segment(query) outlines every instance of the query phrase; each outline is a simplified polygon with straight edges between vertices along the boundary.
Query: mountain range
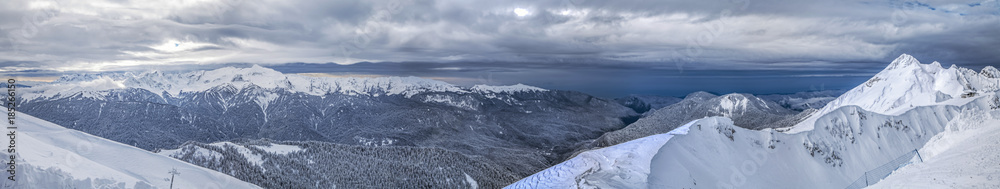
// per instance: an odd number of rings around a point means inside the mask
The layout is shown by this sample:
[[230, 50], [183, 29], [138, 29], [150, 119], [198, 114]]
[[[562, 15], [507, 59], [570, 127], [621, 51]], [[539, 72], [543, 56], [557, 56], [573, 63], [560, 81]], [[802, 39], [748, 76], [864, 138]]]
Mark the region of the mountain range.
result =
[[[640, 115], [612, 101], [577, 92], [547, 90], [525, 85], [461, 87], [438, 81], [413, 77], [357, 78], [329, 78], [288, 75], [258, 66], [246, 68], [224, 68], [215, 70], [178, 73], [155, 72], [72, 75], [63, 77], [52, 83], [27, 88], [19, 110], [60, 125], [152, 151], [163, 149], [192, 148], [198, 144], [245, 140], [261, 140], [311, 142], [348, 153], [364, 151], [362, 159], [413, 153], [434, 155], [398, 162], [404, 164], [442, 165], [462, 159], [463, 164], [451, 164], [449, 172], [466, 172], [481, 185], [489, 187], [503, 186], [561, 161], [580, 144], [613, 130], [620, 129]], [[261, 164], [244, 164], [258, 167], [221, 170], [264, 187], [285, 187], [281, 183], [321, 183], [339, 180], [309, 180], [305, 182], [283, 182], [278, 177], [258, 177], [265, 172]], [[374, 171], [378, 175], [390, 175], [397, 172], [395, 162], [347, 169], [346, 175]], [[399, 183], [440, 183], [444, 180], [462, 181], [466, 176], [452, 174], [449, 178], [416, 177], [412, 180], [395, 180]], [[325, 154], [312, 160], [325, 165], [336, 165], [339, 157], [334, 154]], [[418, 172], [432, 172], [444, 169], [440, 167], [413, 167]], [[364, 187], [369, 185], [341, 184], [347, 187]], [[206, 167], [219, 168], [208, 164], [198, 164]], [[305, 174], [311, 171], [302, 170], [297, 174]]]
[[[90, 138], [69, 138], [59, 144], [82, 140], [111, 140], [114, 145], [131, 145], [147, 151], [136, 157], [179, 160], [227, 175], [247, 183], [246, 187], [283, 188], [501, 188], [605, 188], [794, 187], [853, 187], [869, 170], [925, 146], [957, 119], [979, 112], [989, 115], [999, 111], [1000, 71], [990, 66], [978, 71], [957, 67], [943, 68], [939, 63], [921, 64], [911, 56], [903, 54], [866, 82], [848, 91], [816, 91], [787, 94], [758, 95], [737, 93], [719, 95], [698, 91], [683, 98], [643, 95], [606, 99], [571, 91], [550, 90], [521, 84], [506, 86], [458, 86], [435, 80], [412, 77], [351, 78], [312, 77], [282, 73], [259, 66], [223, 68], [209, 71], [80, 74], [65, 76], [55, 81], [26, 87], [18, 109], [69, 132], [89, 133]], [[128, 188], [158, 184], [147, 177], [106, 177], [98, 183], [125, 183]], [[142, 166], [133, 164], [105, 165], [120, 171]], [[35, 162], [32, 166], [53, 166]], [[73, 154], [79, 151], [52, 153]]]

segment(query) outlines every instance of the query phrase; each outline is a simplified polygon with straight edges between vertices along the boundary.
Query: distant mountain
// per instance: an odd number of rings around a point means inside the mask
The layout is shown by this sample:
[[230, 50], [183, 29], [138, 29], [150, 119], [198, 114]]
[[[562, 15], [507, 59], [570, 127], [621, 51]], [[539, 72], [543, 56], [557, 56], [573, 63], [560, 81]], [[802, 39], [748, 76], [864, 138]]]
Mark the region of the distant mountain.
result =
[[[172, 184], [173, 188], [261, 188], [254, 185], [215, 171], [144, 150], [60, 126], [17, 111], [16, 118], [16, 130], [3, 129], [4, 133], [14, 132], [16, 141], [13, 154], [6, 147], [1, 153], [5, 158], [15, 156], [14, 165], [8, 164], [4, 166], [16, 167], [15, 181], [8, 180], [6, 173], [0, 184], [0, 188], [169, 188]], [[175, 170], [179, 173], [171, 180], [171, 170]], [[10, 163], [9, 159], [3, 162]], [[6, 110], [2, 110], [5, 115]]]
[[696, 92], [686, 96], [682, 101], [657, 110], [622, 129], [606, 133], [596, 141], [596, 146], [600, 147], [613, 145], [648, 136], [668, 132], [688, 122], [710, 116], [721, 116], [731, 118], [738, 126], [750, 129], [759, 129], [773, 127], [770, 123], [789, 118], [796, 113], [768, 100], [764, 100], [753, 95], [736, 93], [719, 96], [706, 92]]
[[[443, 149], [475, 163], [455, 166], [471, 166], [478, 164], [503, 167], [498, 173], [468, 172], [474, 180], [492, 180], [483, 184], [509, 183], [559, 162], [580, 144], [598, 137], [603, 133], [625, 127], [625, 121], [640, 116], [632, 110], [611, 101], [576, 92], [547, 90], [526, 85], [461, 87], [438, 81], [413, 77], [355, 78], [331, 78], [288, 75], [258, 66], [246, 68], [222, 68], [217, 70], [176, 73], [157, 72], [69, 75], [51, 83], [26, 89], [20, 110], [64, 126], [149, 150], [178, 148], [187, 142], [210, 143], [248, 139], [270, 139], [280, 141], [316, 141], [338, 144], [393, 148], [411, 148], [422, 153]], [[267, 188], [281, 179], [276, 177], [249, 180]], [[374, 158], [391, 155], [392, 150], [378, 150], [365, 154]], [[428, 164], [441, 164], [449, 159], [421, 159]], [[402, 174], [417, 174], [436, 167], [422, 167]], [[256, 174], [252, 169], [247, 172], [226, 172], [239, 177]], [[409, 183], [429, 183], [433, 180], [410, 180]], [[364, 167], [370, 169], [396, 170], [391, 167]], [[515, 175], [510, 177], [490, 178], [496, 175]], [[362, 167], [353, 167], [346, 170], [361, 171]], [[306, 180], [310, 183], [335, 180]], [[333, 158], [324, 161], [340, 161]], [[318, 162], [332, 164], [338, 162]]]
[[823, 90], [821, 91], [812, 91], [800, 92], [789, 94], [774, 94], [758, 95], [760, 98], [776, 102], [786, 108], [796, 111], [803, 111], [807, 109], [819, 109], [845, 92], [845, 90]]
[[616, 102], [632, 109], [638, 113], [644, 113], [662, 108], [679, 102], [684, 99], [670, 96], [641, 95], [629, 95], [629, 96], [617, 98], [615, 100]]
[[[786, 126], [768, 127], [758, 130], [745, 128], [746, 122], [727, 115], [698, 118], [685, 124], [665, 124], [661, 127], [676, 128], [670, 131], [596, 150], [584, 152], [571, 159], [512, 184], [508, 188], [590, 188], [594, 187], [627, 188], [860, 188], [880, 181], [883, 173], [891, 172], [894, 168], [911, 163], [920, 164], [912, 152], [921, 147], [920, 153], [928, 153], [928, 149], [939, 150], [935, 146], [962, 145], [962, 149], [949, 150], [961, 153], [947, 156], [952, 160], [964, 161], [968, 159], [950, 157], [968, 156], [981, 159], [968, 161], [989, 167], [988, 154], [963, 149], [996, 149], [987, 139], [977, 144], [945, 142], [943, 138], [955, 137], [953, 132], [968, 129], [982, 131], [996, 130], [983, 126], [992, 122], [986, 118], [1000, 116], [1000, 98], [997, 93], [1000, 82], [994, 67], [988, 67], [979, 72], [953, 66], [947, 69], [942, 68], [939, 63], [921, 64], [905, 53], [870, 80], [836, 98], [821, 109], [810, 110], [774, 123], [796, 120]], [[953, 164], [932, 159], [921, 165], [912, 165], [899, 170], [903, 175], [889, 175], [889, 183], [876, 185], [882, 187], [898, 186], [914, 178], [913, 170]], [[940, 178], [968, 179], [977, 183], [991, 183], [975, 173], [959, 175], [944, 171]], [[700, 104], [683, 101], [672, 106], [690, 104], [693, 109]], [[696, 99], [713, 99], [711, 95], [699, 93]], [[639, 120], [634, 125], [658, 117], [650, 116]], [[967, 185], [945, 183], [942, 187]]]

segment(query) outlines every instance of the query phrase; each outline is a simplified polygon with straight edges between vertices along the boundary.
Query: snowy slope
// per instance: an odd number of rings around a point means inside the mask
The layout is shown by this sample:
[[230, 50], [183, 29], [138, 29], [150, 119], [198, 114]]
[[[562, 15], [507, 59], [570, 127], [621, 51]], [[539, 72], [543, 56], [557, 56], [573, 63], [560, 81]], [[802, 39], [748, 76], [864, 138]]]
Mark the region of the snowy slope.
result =
[[662, 147], [652, 161], [649, 186], [659, 188], [690, 188], [694, 187], [727, 188], [844, 188], [866, 171], [916, 148], [934, 134], [941, 131], [945, 122], [955, 114], [959, 108], [946, 106], [918, 108], [897, 116], [875, 114], [853, 106], [838, 109], [821, 118], [817, 125], [819, 129], [793, 134], [787, 134], [768, 129], [757, 131], [744, 129], [733, 125], [729, 119], [717, 117], [700, 120], [698, 129], [692, 129], [687, 136], [675, 138]]
[[883, 180], [869, 188], [1000, 188], [1000, 160], [997, 156], [1000, 152], [1000, 110], [993, 110], [989, 112], [975, 111], [964, 112], [959, 117], [948, 123], [944, 132], [938, 134], [919, 150], [923, 162], [918, 161], [897, 170]]
[[568, 160], [523, 179], [506, 187], [511, 189], [520, 188], [642, 188], [647, 181], [646, 176], [650, 171], [650, 163], [653, 153], [643, 153], [654, 151], [668, 141], [675, 135], [686, 135], [691, 125], [697, 121], [693, 121], [667, 133], [646, 137], [605, 148], [584, 152]]
[[[141, 149], [62, 127], [19, 112], [16, 119], [18, 127], [16, 131], [17, 181], [11, 182], [5, 178], [0, 183], [4, 188], [169, 188], [170, 184], [168, 171], [175, 169], [180, 173], [174, 180], [174, 188], [260, 188], [224, 174], [165, 156], [152, 153]], [[4, 157], [9, 156], [4, 149]], [[4, 133], [10, 132], [5, 128]]]
[[[844, 188], [868, 171], [922, 146], [962, 115], [1000, 110], [1000, 97], [996, 96], [998, 80], [994, 68], [988, 67], [981, 72], [955, 67], [944, 69], [937, 63], [921, 64], [908, 55], [903, 55], [871, 80], [849, 91], [791, 128], [749, 130], [736, 125], [727, 117], [708, 117], [689, 122], [687, 135], [654, 135], [634, 141], [664, 140], [658, 151], [636, 152], [616, 145], [594, 151], [602, 157], [618, 157], [624, 151], [644, 156], [655, 154], [651, 159], [630, 158], [608, 159], [616, 164], [649, 164], [649, 168], [623, 168], [592, 178], [593, 166], [583, 166], [583, 174], [578, 167], [557, 166], [521, 181], [516, 186], [551, 186], [557, 188], [605, 186], [640, 188]], [[729, 99], [734, 106], [727, 109], [740, 109], [741, 99]], [[988, 163], [996, 160], [984, 160], [992, 157], [972, 156]], [[979, 172], [994, 170], [978, 167]], [[981, 175], [962, 175], [981, 179]]]
[[507, 93], [541, 91], [547, 91], [541, 88], [520, 84], [505, 86], [496, 86], [478, 85], [468, 88], [464, 88], [440, 81], [415, 77], [342, 78], [320, 77], [311, 77], [299, 75], [286, 75], [274, 70], [255, 65], [248, 68], [227, 67], [214, 70], [177, 73], [167, 73], [156, 71], [140, 73], [107, 73], [67, 75], [51, 83], [30, 88], [24, 97], [28, 101], [39, 99], [62, 98], [78, 96], [102, 99], [109, 90], [131, 88], [143, 89], [158, 95], [168, 95], [177, 97], [184, 93], [204, 91], [219, 86], [230, 86], [239, 89], [256, 86], [269, 91], [276, 90], [305, 93], [312, 95], [323, 95], [329, 93], [336, 93], [352, 95], [368, 95], [372, 96], [387, 95], [402, 95], [409, 97], [419, 93], [429, 92], [484, 93]]
[[[866, 111], [856, 106], [842, 107], [823, 116], [818, 123], [819, 129], [791, 134], [776, 131], [772, 129], [750, 130], [734, 125], [730, 119], [725, 117], [708, 117], [685, 124], [686, 135], [663, 134], [646, 137], [621, 144], [587, 152], [596, 155], [581, 155], [515, 183], [510, 188], [727, 188], [843, 188], [860, 177], [867, 171], [921, 146], [937, 133], [942, 132], [950, 120], [966, 111], [979, 111], [998, 105], [985, 97], [963, 106], [938, 106], [918, 107], [898, 115], [882, 115]], [[989, 99], [996, 97], [990, 94]]]
[[877, 113], [895, 115], [920, 106], [943, 105], [961, 105], [981, 96], [981, 94], [997, 91], [1000, 87], [1000, 79], [993, 73], [997, 72], [995, 68], [988, 66], [980, 72], [954, 66], [945, 69], [937, 62], [922, 64], [910, 55], [903, 54], [883, 70], [864, 83], [846, 92], [842, 95], [829, 103], [810, 117], [785, 132], [794, 133], [812, 130], [815, 122], [818, 117], [842, 107], [849, 106], [858, 106], [863, 109]]

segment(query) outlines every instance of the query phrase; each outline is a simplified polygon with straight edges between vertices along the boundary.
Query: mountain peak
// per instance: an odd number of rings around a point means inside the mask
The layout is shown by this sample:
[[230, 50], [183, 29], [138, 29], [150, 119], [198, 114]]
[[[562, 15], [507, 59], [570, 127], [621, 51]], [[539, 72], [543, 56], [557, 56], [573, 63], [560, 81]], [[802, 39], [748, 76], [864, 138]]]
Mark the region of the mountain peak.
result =
[[980, 74], [988, 78], [1000, 78], [1000, 71], [998, 71], [998, 69], [992, 66], [986, 66], [981, 70]]
[[698, 92], [694, 92], [687, 95], [684, 99], [689, 99], [696, 98], [707, 99], [717, 97], [717, 95], [704, 91], [696, 91]]
[[[939, 67], [941, 63], [921, 64], [911, 56], [904, 54], [895, 60], [884, 70], [878, 73], [866, 82], [846, 92], [842, 95], [829, 103], [805, 121], [788, 132], [795, 133], [813, 129], [810, 120], [814, 122], [820, 116], [845, 106], [856, 106], [875, 113], [896, 115], [921, 106], [950, 105], [959, 105], [967, 101], [967, 97], [975, 97], [969, 94], [996, 92], [1000, 89], [995, 83], [999, 82], [995, 76], [1000, 74], [995, 68], [985, 68], [978, 73], [975, 71], [952, 64], [949, 68], [943, 69]], [[954, 100], [940, 100], [942, 99], [956, 99]]]
[[273, 69], [261, 66], [257, 64], [253, 64], [252, 66], [248, 68], [244, 68], [243, 70], [253, 72], [279, 72]]
[[920, 63], [917, 59], [910, 55], [906, 54], [902, 54], [894, 60], [892, 62], [886, 69], [894, 69], [911, 66], [914, 65], [919, 65]]
[[941, 63], [937, 61], [935, 61], [929, 64], [929, 65], [933, 66], [931, 67], [943, 68], [941, 65]]

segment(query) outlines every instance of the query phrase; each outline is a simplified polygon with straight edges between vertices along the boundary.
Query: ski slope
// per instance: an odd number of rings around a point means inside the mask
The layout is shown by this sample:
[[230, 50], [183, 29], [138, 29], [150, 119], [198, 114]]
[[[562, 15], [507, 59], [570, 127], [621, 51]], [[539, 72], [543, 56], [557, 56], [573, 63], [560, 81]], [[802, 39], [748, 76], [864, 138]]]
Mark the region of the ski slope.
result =
[[[180, 174], [175, 176], [172, 188], [260, 188], [227, 175], [168, 157], [78, 131], [70, 129], [18, 112], [16, 119], [16, 182], [4, 179], [0, 183], [0, 187], [7, 188], [169, 188], [171, 184], [169, 171], [176, 169]], [[7, 150], [3, 150], [3, 157], [9, 157]], [[9, 133], [5, 126], [3, 133]]]
[[897, 170], [887, 177], [869, 188], [1000, 188], [1000, 136], [1000, 110], [994, 110], [989, 112], [975, 111], [968, 111], [948, 123], [944, 132], [938, 134], [919, 150], [923, 162], [915, 162]]
[[697, 121], [693, 121], [666, 133], [646, 137], [605, 148], [583, 152], [575, 157], [523, 179], [504, 188], [513, 189], [546, 188], [641, 188], [646, 181], [646, 176], [650, 171], [650, 161], [653, 157], [651, 152], [657, 149], [676, 135], [686, 135], [691, 125]]

